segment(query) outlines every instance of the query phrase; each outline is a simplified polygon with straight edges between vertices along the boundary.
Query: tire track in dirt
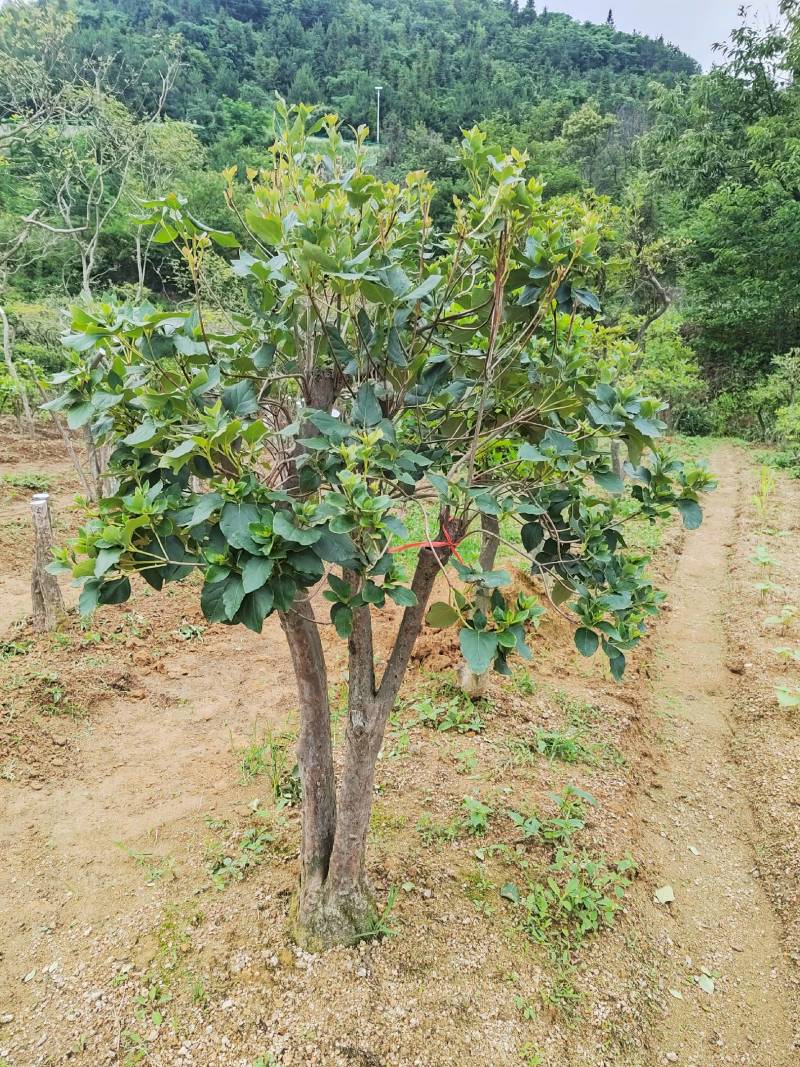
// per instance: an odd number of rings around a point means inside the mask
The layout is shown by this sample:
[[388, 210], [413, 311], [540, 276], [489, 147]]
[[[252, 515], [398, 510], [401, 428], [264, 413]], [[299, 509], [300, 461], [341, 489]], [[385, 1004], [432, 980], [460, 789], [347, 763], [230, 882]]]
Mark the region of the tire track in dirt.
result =
[[[733, 696], [722, 617], [728, 608], [728, 562], [741, 496], [741, 457], [729, 446], [716, 451], [711, 464], [721, 484], [707, 502], [704, 526], [689, 537], [671, 587], [671, 612], [661, 631], [653, 708], [663, 722], [659, 731], [665, 747], [657, 782], [645, 798], [643, 814], [649, 825], [644, 841], [660, 886], [671, 885], [675, 902], [653, 907], [656, 936], [665, 956], [662, 972], [666, 1015], [657, 1035], [653, 1066], [674, 1062], [681, 1067], [796, 1067], [799, 1053], [793, 1048], [792, 993], [780, 926], [759, 875], [753, 848], [755, 829], [746, 785], [731, 755], [732, 732], [728, 717]], [[705, 992], [697, 982], [704, 975]]]

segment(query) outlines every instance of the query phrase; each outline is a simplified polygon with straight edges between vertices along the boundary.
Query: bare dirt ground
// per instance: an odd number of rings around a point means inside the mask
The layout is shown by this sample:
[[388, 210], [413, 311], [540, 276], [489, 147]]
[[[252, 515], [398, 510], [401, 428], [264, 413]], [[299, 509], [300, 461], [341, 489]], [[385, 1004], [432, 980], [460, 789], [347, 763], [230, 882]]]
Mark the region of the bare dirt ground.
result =
[[[272, 752], [264, 734], [295, 730], [295, 700], [288, 655], [277, 624], [260, 635], [203, 623], [191, 583], [157, 597], [140, 588], [128, 605], [104, 608], [87, 624], [73, 615], [60, 633], [38, 638], [12, 622], [25, 611], [27, 498], [0, 489], [0, 649], [0, 1066], [72, 1064], [373, 1067], [580, 1067], [722, 1066], [785, 1067], [800, 1060], [794, 1041], [800, 920], [798, 901], [797, 731], [790, 712], [778, 708], [773, 687], [799, 671], [768, 650], [791, 640], [765, 632], [751, 553], [761, 541], [749, 499], [753, 475], [742, 452], [725, 446], [713, 455], [725, 486], [709, 500], [706, 526], [690, 536], [668, 530], [654, 566], [671, 591], [671, 611], [636, 657], [622, 687], [574, 652], [566, 626], [545, 624], [530, 675], [494, 683], [479, 732], [435, 731], [419, 723], [421, 699], [446, 704], [452, 649], [436, 635], [425, 638], [385, 745], [371, 825], [371, 875], [380, 901], [397, 894], [388, 923], [395, 935], [315, 958], [295, 951], [286, 934], [299, 828], [296, 807], [279, 807], [262, 760]], [[551, 852], [538, 844], [523, 848], [505, 810], [553, 812], [551, 794], [570, 784], [589, 792], [596, 801], [574, 843], [578, 852], [611, 863], [631, 853], [640, 873], [612, 927], [583, 941], [565, 964], [523, 930], [523, 911], [500, 891], [507, 884], [546, 883]], [[800, 485], [782, 481], [774, 495], [769, 546], [790, 599], [800, 590], [796, 545]], [[12, 456], [13, 469], [55, 472], [59, 530], [73, 527], [68, 469], [53, 441], [39, 456]], [[540, 727], [580, 737], [586, 749], [576, 763], [521, 753]], [[486, 833], [472, 834], [462, 826], [465, 795], [488, 807]], [[325, 631], [333, 661], [330, 681], [337, 710], [345, 681], [343, 648]], [[652, 895], [669, 883], [676, 901], [657, 905]]]

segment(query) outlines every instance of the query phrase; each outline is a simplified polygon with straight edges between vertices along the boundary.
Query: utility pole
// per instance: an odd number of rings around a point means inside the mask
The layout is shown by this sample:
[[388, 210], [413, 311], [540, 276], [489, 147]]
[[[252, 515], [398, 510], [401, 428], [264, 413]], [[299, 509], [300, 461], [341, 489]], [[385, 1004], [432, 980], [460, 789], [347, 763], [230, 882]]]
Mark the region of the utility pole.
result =
[[377, 112], [376, 135], [376, 141], [377, 145], [380, 145], [380, 129], [381, 107], [381, 94], [383, 87], [379, 85], [375, 87], [377, 95]]

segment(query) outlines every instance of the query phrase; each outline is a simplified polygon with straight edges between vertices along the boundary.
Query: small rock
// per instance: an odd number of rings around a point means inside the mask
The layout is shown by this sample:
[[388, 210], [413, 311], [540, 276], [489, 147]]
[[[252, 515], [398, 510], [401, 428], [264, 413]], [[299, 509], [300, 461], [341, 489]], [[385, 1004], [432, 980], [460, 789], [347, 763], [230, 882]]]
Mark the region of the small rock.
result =
[[1, 1015], [0, 1016], [0, 1025], [7, 1025], [14, 1021], [15, 1017], [13, 1013], [6, 1013]]

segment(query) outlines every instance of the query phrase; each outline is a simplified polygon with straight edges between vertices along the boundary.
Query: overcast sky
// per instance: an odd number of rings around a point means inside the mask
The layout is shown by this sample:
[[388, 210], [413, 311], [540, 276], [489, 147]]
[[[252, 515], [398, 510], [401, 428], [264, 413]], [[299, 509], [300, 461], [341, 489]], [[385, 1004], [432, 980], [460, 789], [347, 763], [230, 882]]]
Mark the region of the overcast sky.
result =
[[[737, 13], [742, 0], [613, 0], [549, 0], [546, 4], [539, 0], [537, 7], [540, 11], [546, 6], [551, 10], [562, 11], [579, 19], [600, 22], [607, 18], [609, 7], [613, 10], [616, 25], [620, 30], [631, 31], [635, 29], [654, 37], [662, 35], [709, 68], [714, 60], [713, 43], [724, 40], [732, 28], [738, 24]], [[776, 1], [763, 0], [752, 4], [754, 11], [758, 11], [758, 21], [763, 22], [774, 16], [778, 5]]]

